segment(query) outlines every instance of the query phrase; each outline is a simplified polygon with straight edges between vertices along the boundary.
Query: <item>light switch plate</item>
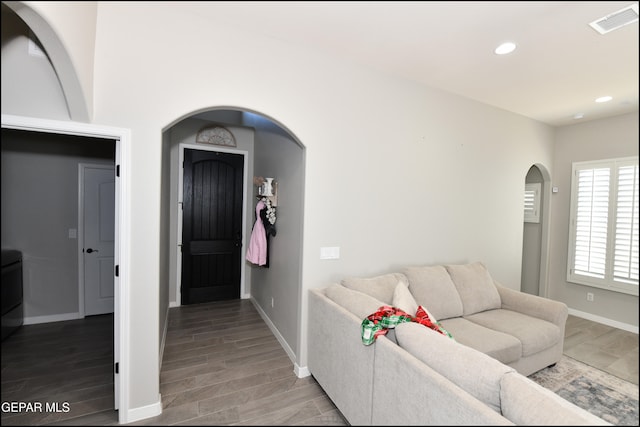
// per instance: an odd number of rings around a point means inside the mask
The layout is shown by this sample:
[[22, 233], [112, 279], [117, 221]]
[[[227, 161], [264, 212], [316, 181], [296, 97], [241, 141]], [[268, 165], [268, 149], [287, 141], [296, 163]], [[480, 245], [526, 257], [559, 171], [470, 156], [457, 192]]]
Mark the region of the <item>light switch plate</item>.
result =
[[320, 259], [339, 259], [340, 257], [340, 247], [321, 247], [320, 250]]

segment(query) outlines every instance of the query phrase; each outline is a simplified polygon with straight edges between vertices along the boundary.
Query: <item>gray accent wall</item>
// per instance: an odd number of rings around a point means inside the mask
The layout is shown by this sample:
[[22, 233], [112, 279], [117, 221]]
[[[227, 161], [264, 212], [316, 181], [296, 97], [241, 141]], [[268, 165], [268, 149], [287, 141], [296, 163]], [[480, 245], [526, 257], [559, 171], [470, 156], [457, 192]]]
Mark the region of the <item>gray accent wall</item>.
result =
[[[639, 317], [639, 301], [638, 296], [567, 282], [567, 269], [571, 179], [572, 162], [588, 161], [633, 156], [638, 156], [638, 148], [639, 134], [638, 130], [639, 116], [637, 112], [605, 119], [568, 126], [557, 129], [554, 159], [553, 185], [559, 189], [552, 197], [551, 226], [551, 247], [553, 251], [550, 261], [550, 298], [565, 302], [574, 313], [597, 321], [608, 320], [619, 323], [621, 327], [628, 325], [635, 326], [637, 332]], [[594, 302], [587, 301], [586, 293], [594, 293]]]
[[70, 237], [70, 230], [78, 230], [78, 168], [80, 163], [114, 164], [115, 141], [2, 129], [1, 171], [2, 193], [2, 248], [23, 251], [24, 307], [25, 323], [36, 323], [77, 318], [79, 310], [78, 239]]

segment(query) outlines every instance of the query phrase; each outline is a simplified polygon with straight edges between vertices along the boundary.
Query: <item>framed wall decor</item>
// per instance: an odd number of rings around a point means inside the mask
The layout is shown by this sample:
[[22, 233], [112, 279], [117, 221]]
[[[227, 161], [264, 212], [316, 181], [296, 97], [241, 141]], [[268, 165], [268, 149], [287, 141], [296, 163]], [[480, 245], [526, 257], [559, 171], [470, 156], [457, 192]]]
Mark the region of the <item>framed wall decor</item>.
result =
[[202, 129], [197, 133], [196, 139], [196, 143], [202, 143], [218, 145], [232, 147], [236, 147], [236, 143], [235, 139], [233, 135], [229, 130], [224, 127], [215, 125], [217, 126], [209, 126]]

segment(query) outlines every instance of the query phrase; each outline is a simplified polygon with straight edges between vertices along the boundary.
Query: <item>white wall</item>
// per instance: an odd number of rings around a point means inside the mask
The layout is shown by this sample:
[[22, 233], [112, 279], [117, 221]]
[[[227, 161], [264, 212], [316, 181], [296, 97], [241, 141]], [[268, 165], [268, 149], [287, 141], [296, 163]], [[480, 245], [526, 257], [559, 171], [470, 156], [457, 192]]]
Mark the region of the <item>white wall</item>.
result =
[[[564, 127], [557, 130], [556, 136], [553, 185], [560, 190], [552, 196], [551, 228], [552, 232], [550, 268], [551, 298], [567, 303], [570, 309], [595, 316], [593, 320], [606, 319], [623, 324], [638, 327], [638, 297], [612, 291], [570, 283], [566, 280], [568, 248], [571, 178], [572, 162], [596, 160], [638, 155], [638, 112], [611, 118]], [[589, 303], [586, 299], [587, 292], [594, 293], [594, 301]]]

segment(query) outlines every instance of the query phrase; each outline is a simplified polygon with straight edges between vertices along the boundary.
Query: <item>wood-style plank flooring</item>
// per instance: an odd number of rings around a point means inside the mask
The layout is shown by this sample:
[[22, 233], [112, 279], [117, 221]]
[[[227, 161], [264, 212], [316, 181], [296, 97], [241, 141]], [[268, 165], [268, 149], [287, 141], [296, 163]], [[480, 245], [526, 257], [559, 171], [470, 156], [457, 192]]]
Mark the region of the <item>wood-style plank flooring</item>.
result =
[[[103, 315], [77, 320], [23, 326], [1, 343], [1, 353], [2, 377], [1, 381], [2, 411], [2, 425], [38, 425], [49, 424], [66, 419], [87, 416], [91, 419], [103, 419], [112, 425], [116, 419], [114, 408], [113, 359], [113, 315]], [[6, 408], [7, 401], [33, 405], [22, 410]], [[46, 403], [52, 404], [59, 403], [58, 413], [46, 409]], [[65, 401], [70, 407], [64, 407]]]
[[[313, 377], [297, 378], [293, 370], [293, 363], [248, 299], [171, 308], [160, 377], [160, 390], [163, 408], [162, 415], [129, 425], [349, 425]], [[112, 348], [113, 315], [87, 317], [83, 320], [24, 326], [2, 343], [2, 401], [68, 402], [71, 410], [66, 413], [2, 413], [2, 425], [118, 425], [113, 403]], [[94, 378], [103, 393], [98, 396]]]
[[145, 420], [137, 425], [315, 425], [348, 425], [313, 377], [297, 378], [293, 370], [293, 363], [249, 300], [238, 300], [181, 307], [171, 310], [160, 378], [163, 412], [160, 416]]
[[[163, 412], [160, 416], [138, 422], [133, 425], [349, 425], [312, 377], [298, 379], [293, 372], [293, 364], [249, 300], [230, 301], [171, 308], [160, 378]], [[2, 411], [2, 425], [118, 425], [113, 403], [113, 315], [103, 315], [70, 321], [24, 326], [2, 343], [2, 402], [43, 403], [43, 411], [21, 412]], [[569, 315], [565, 336], [565, 354], [632, 382], [638, 383], [638, 335]], [[44, 402], [59, 403], [59, 412], [44, 412]], [[65, 413], [64, 402], [69, 404], [69, 411]]]

